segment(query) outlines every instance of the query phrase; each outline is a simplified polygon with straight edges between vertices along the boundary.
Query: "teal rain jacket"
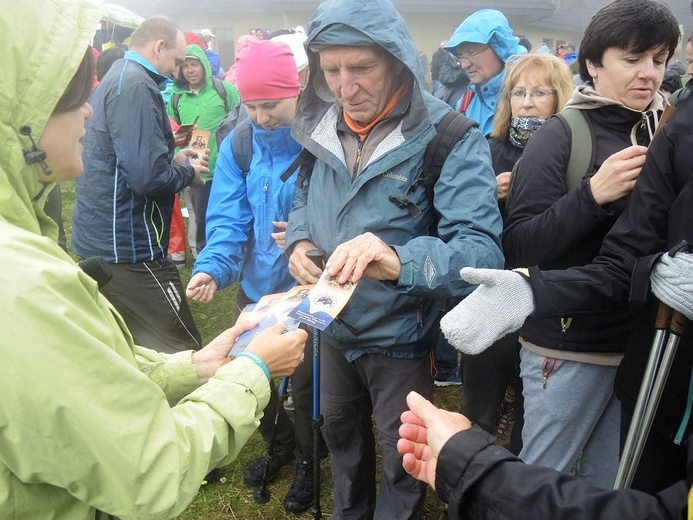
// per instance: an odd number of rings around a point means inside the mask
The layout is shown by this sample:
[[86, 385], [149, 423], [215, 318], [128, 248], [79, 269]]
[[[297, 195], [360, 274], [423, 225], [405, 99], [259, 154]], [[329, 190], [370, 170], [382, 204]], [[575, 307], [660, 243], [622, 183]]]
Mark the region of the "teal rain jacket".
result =
[[[421, 186], [406, 196], [423, 211], [417, 218], [389, 201], [391, 194], [401, 199], [422, 169], [425, 149], [435, 133], [434, 126], [451, 108], [425, 91], [420, 83], [423, 75], [415, 47], [404, 21], [389, 0], [373, 0], [366, 2], [329, 0], [320, 4], [308, 27], [309, 35], [306, 44], [312, 73], [292, 128], [293, 137], [318, 158], [309, 180], [297, 194], [287, 232], [287, 252], [298, 241], [307, 240], [331, 254], [340, 244], [366, 232], [372, 232], [395, 249], [402, 264], [400, 278], [394, 283], [362, 278], [349, 302], [340, 314], [341, 323], [333, 322], [323, 333], [343, 348], [349, 360], [368, 352], [383, 352], [402, 358], [420, 357], [428, 352], [438, 335], [438, 313], [436, 300], [464, 296], [473, 289], [458, 276], [461, 267], [503, 268], [503, 258], [500, 245], [502, 225], [496, 199], [497, 187], [486, 138], [476, 128], [469, 130], [448, 156], [435, 187], [432, 207]], [[364, 44], [369, 42], [379, 45], [405, 65], [405, 72], [413, 85], [410, 104], [394, 128], [377, 143], [365, 142], [375, 148], [353, 182], [337, 129], [343, 110], [326, 86], [324, 76], [320, 70], [315, 47], [344, 44]], [[435, 236], [427, 236], [436, 219], [440, 215]], [[356, 138], [346, 133], [342, 139]]]

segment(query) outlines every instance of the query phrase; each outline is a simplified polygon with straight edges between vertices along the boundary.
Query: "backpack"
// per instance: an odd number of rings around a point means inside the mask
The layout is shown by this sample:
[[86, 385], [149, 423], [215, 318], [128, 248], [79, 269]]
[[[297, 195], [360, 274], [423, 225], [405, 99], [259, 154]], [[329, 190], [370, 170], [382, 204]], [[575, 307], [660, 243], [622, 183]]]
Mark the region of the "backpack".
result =
[[[596, 140], [591, 121], [583, 110], [567, 108], [555, 115], [565, 127], [571, 142], [569, 159], [566, 172], [566, 192], [570, 191], [580, 185], [584, 177], [592, 173], [596, 160]], [[513, 190], [521, 158], [513, 165], [505, 206], [505, 213], [507, 214], [512, 201]]]
[[[216, 77], [212, 77], [212, 81], [214, 88], [221, 99], [222, 99], [226, 113], [229, 113], [230, 109], [228, 99], [228, 94], [223, 84], [222, 80]], [[174, 93], [172, 97], [172, 105], [175, 116], [175, 120], [178, 122], [181, 122], [180, 113], [179, 115], [178, 106], [181, 95], [181, 93]]]

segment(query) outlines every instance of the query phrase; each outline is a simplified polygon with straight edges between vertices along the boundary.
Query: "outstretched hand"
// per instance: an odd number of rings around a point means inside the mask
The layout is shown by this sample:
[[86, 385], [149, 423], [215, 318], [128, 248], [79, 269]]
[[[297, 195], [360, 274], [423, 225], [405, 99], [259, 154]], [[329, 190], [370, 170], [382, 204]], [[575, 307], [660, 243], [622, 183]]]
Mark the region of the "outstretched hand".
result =
[[534, 310], [533, 292], [528, 282], [519, 273], [505, 270], [481, 269], [466, 267], [460, 271], [461, 278], [471, 284], [479, 285], [475, 291], [445, 315], [440, 322], [441, 329], [449, 343], [464, 353], [473, 355], [481, 353], [504, 336], [519, 329]]
[[413, 477], [428, 484], [434, 489], [438, 455], [446, 442], [457, 432], [471, 428], [471, 423], [467, 418], [460, 414], [439, 409], [419, 394], [411, 391], [407, 396], [407, 404], [410, 409], [401, 415], [402, 424], [399, 429], [400, 438], [397, 444], [398, 452], [403, 455], [402, 467]]

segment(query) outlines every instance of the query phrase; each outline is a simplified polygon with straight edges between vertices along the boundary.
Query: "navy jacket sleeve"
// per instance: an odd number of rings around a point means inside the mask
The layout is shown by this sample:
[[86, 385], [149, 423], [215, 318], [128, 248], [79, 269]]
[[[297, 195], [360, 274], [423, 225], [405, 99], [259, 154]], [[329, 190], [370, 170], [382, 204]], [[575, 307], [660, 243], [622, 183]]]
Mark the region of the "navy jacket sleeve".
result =
[[438, 457], [436, 477], [436, 489], [441, 498], [448, 503], [448, 518], [512, 519], [519, 518], [575, 520], [611, 520], [616, 519], [685, 520], [687, 494], [690, 483], [691, 455], [693, 451], [693, 439], [689, 439], [689, 481], [681, 481], [654, 496], [633, 490], [605, 490], [549, 468], [525, 464], [506, 450], [493, 444], [494, 437], [475, 426], [457, 434], [445, 444]]
[[116, 156], [118, 174], [123, 176], [129, 188], [139, 196], [158, 196], [173, 195], [190, 184], [194, 177], [194, 168], [188, 164], [172, 165], [173, 137], [160, 93], [143, 83], [136, 83], [110, 98], [106, 107], [108, 124]]

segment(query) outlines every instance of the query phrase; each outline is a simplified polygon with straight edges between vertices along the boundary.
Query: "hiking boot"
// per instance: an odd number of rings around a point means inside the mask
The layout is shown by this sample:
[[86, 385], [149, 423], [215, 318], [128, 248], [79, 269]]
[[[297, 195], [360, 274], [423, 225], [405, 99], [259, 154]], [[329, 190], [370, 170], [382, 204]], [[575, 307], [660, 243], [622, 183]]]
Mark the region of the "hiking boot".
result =
[[265, 455], [256, 460], [250, 464], [244, 473], [244, 481], [247, 486], [256, 486], [261, 484], [266, 465], [269, 463], [267, 471], [266, 483], [272, 482], [277, 476], [281, 468], [290, 462], [292, 454], [286, 455], [276, 452], [273, 456]]
[[294, 465], [296, 469], [294, 480], [283, 502], [284, 507], [287, 511], [296, 513], [304, 511], [313, 505], [314, 499], [314, 484], [313, 465], [311, 461], [307, 460], [295, 460]]

